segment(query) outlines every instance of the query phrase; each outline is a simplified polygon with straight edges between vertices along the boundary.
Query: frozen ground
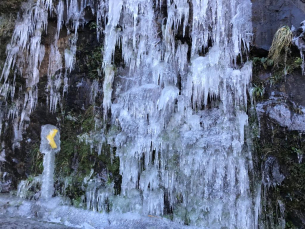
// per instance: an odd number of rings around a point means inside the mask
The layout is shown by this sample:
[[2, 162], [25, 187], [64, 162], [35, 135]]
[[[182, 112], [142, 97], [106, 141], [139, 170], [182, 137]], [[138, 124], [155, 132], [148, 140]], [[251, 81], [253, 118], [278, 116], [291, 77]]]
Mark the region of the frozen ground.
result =
[[62, 205], [62, 201], [58, 198], [54, 198], [47, 202], [33, 201], [28, 201], [7, 195], [8, 194], [0, 194], [0, 229], [45, 229], [75, 228], [92, 229], [96, 228], [103, 229], [181, 229], [186, 228], [191, 229], [199, 227], [193, 227], [183, 226], [166, 219], [160, 217], [150, 216], [141, 216], [135, 213], [119, 214], [114, 213], [108, 214], [89, 211], [68, 206]]
[[0, 218], [0, 229], [65, 229], [72, 228], [62, 225], [53, 223], [38, 221], [34, 219], [23, 218], [19, 217], [9, 217], [5, 215], [1, 215]]

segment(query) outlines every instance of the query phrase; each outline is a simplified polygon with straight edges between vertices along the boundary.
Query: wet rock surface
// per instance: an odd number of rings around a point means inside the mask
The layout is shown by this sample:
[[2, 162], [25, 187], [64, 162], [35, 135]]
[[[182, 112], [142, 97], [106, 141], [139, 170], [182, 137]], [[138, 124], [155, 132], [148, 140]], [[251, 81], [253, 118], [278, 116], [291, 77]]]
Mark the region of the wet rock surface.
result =
[[283, 127], [285, 127], [289, 130], [294, 130], [304, 132], [305, 130], [305, 115], [303, 114], [305, 110], [305, 108], [300, 107], [296, 107], [295, 110], [298, 109], [297, 111], [301, 113], [296, 113], [290, 110], [290, 107], [284, 102], [278, 101], [274, 98], [271, 98], [271, 99], [263, 103], [258, 104], [256, 108], [259, 116], [266, 115], [267, 115], [271, 122], [277, 123], [278, 124]]
[[[264, 221], [267, 228], [273, 228], [280, 225], [280, 228], [304, 228], [305, 224], [305, 198], [305, 161], [303, 157], [305, 150], [305, 96], [304, 91], [305, 79], [299, 68], [290, 74], [286, 75], [275, 83], [271, 84], [268, 83], [274, 72], [263, 71], [254, 75], [254, 82], [258, 78], [266, 85], [264, 97], [257, 103], [256, 108], [257, 115], [259, 122], [258, 139], [256, 143], [256, 149], [261, 158], [261, 164], [264, 195], [262, 197], [262, 205], [265, 210], [264, 217]], [[278, 211], [282, 208], [282, 212]]]

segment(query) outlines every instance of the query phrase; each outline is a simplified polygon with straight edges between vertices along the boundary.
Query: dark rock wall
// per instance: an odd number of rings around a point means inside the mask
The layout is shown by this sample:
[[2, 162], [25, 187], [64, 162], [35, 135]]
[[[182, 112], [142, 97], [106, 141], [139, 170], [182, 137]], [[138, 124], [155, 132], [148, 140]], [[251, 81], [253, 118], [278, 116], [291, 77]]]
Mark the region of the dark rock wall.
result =
[[0, 5], [0, 15], [10, 13], [15, 13], [19, 11], [21, 3], [24, 1], [22, 0], [1, 0]]
[[290, 27], [293, 25], [296, 28], [298, 28], [300, 24], [305, 18], [305, 1], [301, 0], [252, 0], [253, 8], [252, 6], [253, 24], [253, 29], [254, 35], [253, 40], [253, 44], [256, 48], [268, 50], [271, 45], [273, 37], [278, 28], [286, 25]]
[[[261, 161], [261, 167], [263, 184], [262, 187], [264, 195], [262, 199], [263, 213], [263, 220], [266, 224], [266, 228], [274, 228], [281, 223], [280, 218], [285, 219], [285, 228], [304, 228], [305, 224], [305, 159], [304, 155], [305, 149], [305, 116], [301, 107], [296, 104], [293, 97], [286, 96], [284, 91], [285, 85], [298, 87], [296, 86], [304, 84], [305, 80], [298, 72], [295, 72], [288, 76], [286, 82], [284, 80], [271, 87], [266, 94], [266, 98], [257, 104], [256, 109], [259, 121], [259, 137], [256, 143], [256, 149]], [[278, 210], [283, 203], [282, 213]]]
[[300, 67], [297, 68], [293, 67], [299, 57], [299, 52], [293, 45], [289, 53], [286, 66], [293, 68], [288, 74], [284, 75], [284, 65], [277, 69], [262, 64], [272, 43], [273, 37], [278, 28], [286, 25], [298, 29], [302, 21], [305, 20], [305, 1], [297, 0], [253, 0], [252, 3], [254, 37], [253, 38], [253, 56], [259, 57], [258, 62], [254, 61], [253, 82], [254, 86], [264, 90], [265, 92], [258, 102], [256, 108], [259, 125], [257, 132], [258, 137], [255, 141], [255, 145], [257, 155], [260, 159], [262, 179], [263, 180], [262, 191], [262, 219], [265, 228], [305, 228], [305, 208], [304, 204], [305, 190], [305, 161], [303, 157], [305, 150], [305, 117], [304, 113], [305, 101], [304, 87], [305, 83], [305, 78], [301, 71]]

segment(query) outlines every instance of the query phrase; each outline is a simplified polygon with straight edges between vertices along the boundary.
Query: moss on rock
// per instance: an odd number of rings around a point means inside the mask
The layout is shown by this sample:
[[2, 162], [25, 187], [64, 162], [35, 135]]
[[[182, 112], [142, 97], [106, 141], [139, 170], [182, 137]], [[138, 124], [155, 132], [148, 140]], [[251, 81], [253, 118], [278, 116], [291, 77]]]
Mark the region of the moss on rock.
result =
[[20, 10], [21, 3], [25, 1], [26, 0], [1, 0], [0, 5], [0, 15], [8, 13], [15, 13]]

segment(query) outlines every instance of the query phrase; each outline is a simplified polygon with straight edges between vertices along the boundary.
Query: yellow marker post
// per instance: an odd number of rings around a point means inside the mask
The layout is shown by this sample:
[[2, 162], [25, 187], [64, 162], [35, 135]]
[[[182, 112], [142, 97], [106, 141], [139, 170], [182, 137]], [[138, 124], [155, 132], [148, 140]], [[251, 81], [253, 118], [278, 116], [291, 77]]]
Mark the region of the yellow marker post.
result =
[[54, 178], [55, 158], [55, 154], [59, 152], [60, 150], [60, 131], [56, 126], [48, 124], [41, 126], [41, 138], [40, 151], [43, 155], [44, 153], [43, 162], [43, 167], [44, 167], [42, 175], [41, 194], [41, 198], [46, 200], [51, 199], [54, 193]]
[[47, 134], [47, 139], [52, 149], [56, 149], [57, 147], [56, 142], [55, 144], [54, 138], [58, 131], [57, 129], [53, 129], [53, 131], [52, 129], [48, 135]]

